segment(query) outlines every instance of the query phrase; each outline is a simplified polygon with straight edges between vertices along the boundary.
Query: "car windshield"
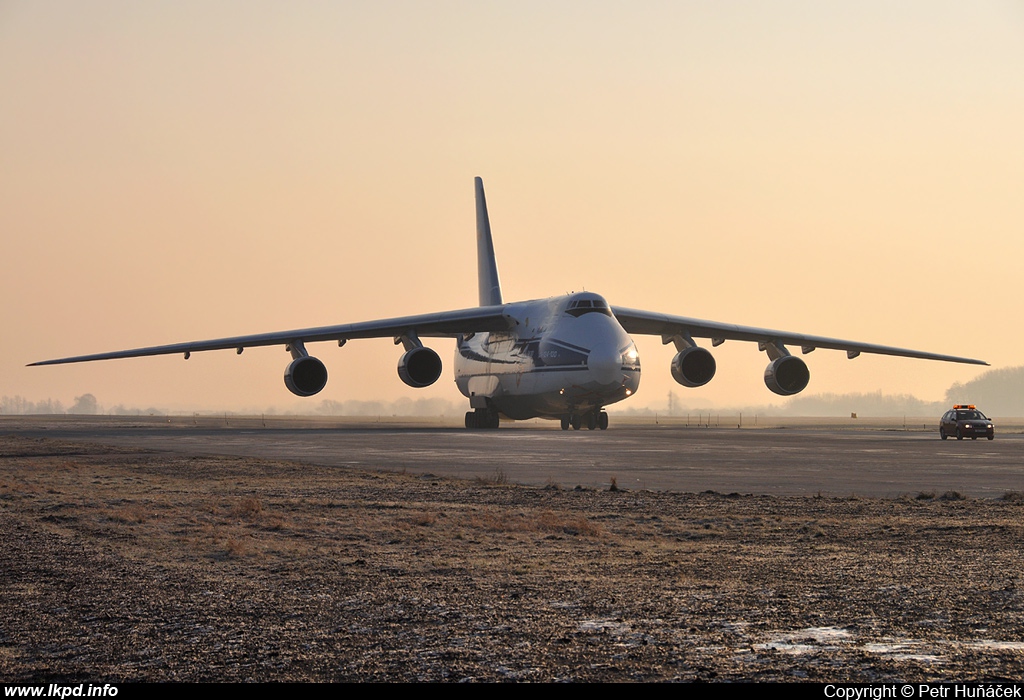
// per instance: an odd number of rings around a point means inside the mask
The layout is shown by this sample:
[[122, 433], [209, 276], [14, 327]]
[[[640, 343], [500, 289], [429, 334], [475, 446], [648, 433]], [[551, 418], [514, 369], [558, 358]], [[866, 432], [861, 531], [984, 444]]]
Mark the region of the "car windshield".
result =
[[987, 418], [979, 411], [974, 410], [957, 410], [957, 420], [983, 420]]

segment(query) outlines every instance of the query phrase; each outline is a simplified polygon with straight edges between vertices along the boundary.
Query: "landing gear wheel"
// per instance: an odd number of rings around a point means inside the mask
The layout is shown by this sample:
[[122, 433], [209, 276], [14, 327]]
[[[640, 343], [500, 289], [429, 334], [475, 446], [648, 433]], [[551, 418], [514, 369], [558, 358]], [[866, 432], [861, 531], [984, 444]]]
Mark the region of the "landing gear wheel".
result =
[[607, 430], [609, 423], [609, 418], [607, 412], [601, 411], [598, 416], [598, 428], [601, 430]]
[[570, 416], [570, 423], [573, 429], [577, 431], [581, 429], [582, 423], [581, 418], [578, 414], [574, 414]]
[[586, 425], [587, 429], [592, 431], [597, 429], [598, 421], [597, 415], [594, 411], [587, 413], [586, 420]]
[[940, 427], [939, 431], [941, 440], [946, 440], [948, 437], [945, 432], [943, 428]]
[[465, 413], [465, 427], [468, 429], [497, 429], [501, 423], [497, 412], [485, 409], [479, 409]]
[[570, 421], [569, 416], [562, 416], [560, 420], [560, 426], [562, 431], [567, 431], [570, 425]]

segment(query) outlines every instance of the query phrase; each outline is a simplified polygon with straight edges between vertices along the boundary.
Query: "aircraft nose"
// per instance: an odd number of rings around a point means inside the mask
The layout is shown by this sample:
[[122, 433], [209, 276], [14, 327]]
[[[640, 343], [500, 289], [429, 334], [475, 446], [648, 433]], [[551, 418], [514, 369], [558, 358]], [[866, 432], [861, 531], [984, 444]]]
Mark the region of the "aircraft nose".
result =
[[615, 383], [620, 379], [622, 359], [619, 352], [613, 347], [608, 346], [604, 347], [597, 347], [590, 351], [587, 364], [592, 376], [599, 382], [603, 384]]

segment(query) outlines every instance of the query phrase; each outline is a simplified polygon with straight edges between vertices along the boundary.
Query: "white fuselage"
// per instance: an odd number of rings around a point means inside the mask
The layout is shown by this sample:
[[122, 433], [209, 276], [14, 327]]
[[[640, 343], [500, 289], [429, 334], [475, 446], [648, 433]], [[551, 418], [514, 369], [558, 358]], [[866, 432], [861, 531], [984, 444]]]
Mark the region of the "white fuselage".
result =
[[605, 300], [597, 294], [584, 293], [505, 305], [505, 314], [513, 323], [509, 332], [478, 333], [459, 341], [455, 357], [455, 377], [458, 388], [469, 399], [473, 408], [491, 408], [511, 419], [524, 419], [536, 417], [558, 418], [571, 414], [583, 414], [624, 399], [636, 392], [640, 379], [640, 362], [633, 341], [612, 314]]

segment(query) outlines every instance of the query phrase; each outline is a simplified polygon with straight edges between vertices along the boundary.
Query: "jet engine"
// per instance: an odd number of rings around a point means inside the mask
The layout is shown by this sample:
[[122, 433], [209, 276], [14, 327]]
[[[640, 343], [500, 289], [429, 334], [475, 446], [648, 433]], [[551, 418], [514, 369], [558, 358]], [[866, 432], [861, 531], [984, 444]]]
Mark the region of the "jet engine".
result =
[[809, 381], [809, 371], [805, 363], [796, 356], [787, 355], [778, 358], [771, 362], [765, 370], [764, 379], [766, 386], [773, 392], [782, 396], [789, 396], [800, 392], [806, 387]]
[[709, 350], [696, 346], [690, 346], [676, 354], [671, 363], [671, 373], [676, 382], [684, 386], [693, 388], [705, 385], [714, 377], [716, 370], [716, 362]]
[[442, 361], [436, 352], [429, 348], [420, 346], [412, 348], [403, 354], [398, 363], [398, 373], [403, 382], [414, 388], [422, 388], [433, 384], [440, 376], [442, 369]]
[[286, 369], [284, 379], [286, 386], [293, 394], [303, 397], [313, 396], [321, 391], [327, 382], [328, 374], [325, 366], [319, 359], [309, 356], [303, 356], [293, 360]]

